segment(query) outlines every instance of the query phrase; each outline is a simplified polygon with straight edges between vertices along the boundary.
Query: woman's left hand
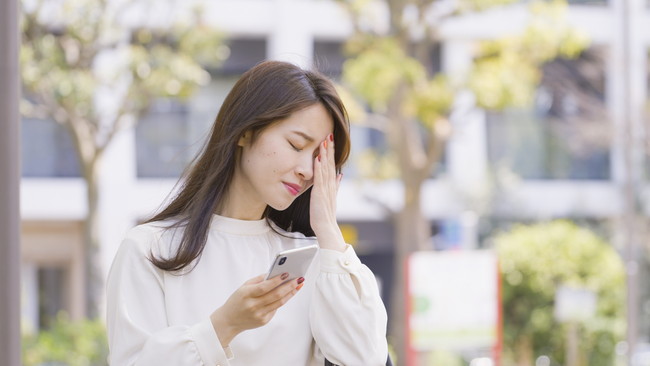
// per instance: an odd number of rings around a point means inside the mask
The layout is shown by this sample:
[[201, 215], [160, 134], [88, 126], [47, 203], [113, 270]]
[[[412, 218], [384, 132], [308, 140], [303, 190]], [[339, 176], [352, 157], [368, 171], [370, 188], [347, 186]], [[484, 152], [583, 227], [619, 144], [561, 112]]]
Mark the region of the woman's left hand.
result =
[[319, 154], [315, 159], [314, 164], [314, 181], [311, 194], [310, 211], [310, 223], [313, 230], [318, 239], [321, 248], [344, 251], [346, 246], [341, 232], [336, 220], [336, 198], [342, 175], [336, 173], [334, 143], [332, 133], [324, 141], [320, 143]]

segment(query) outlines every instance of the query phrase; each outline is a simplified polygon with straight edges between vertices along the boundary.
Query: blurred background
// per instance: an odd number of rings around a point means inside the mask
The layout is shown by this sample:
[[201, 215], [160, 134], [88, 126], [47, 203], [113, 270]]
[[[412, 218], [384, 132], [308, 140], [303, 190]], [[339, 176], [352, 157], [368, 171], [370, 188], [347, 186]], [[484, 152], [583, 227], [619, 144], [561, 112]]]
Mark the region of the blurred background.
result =
[[650, 211], [648, 184], [650, 141], [647, 137], [650, 48], [650, 2], [639, 0], [514, 1], [510, 0], [207, 0], [22, 0], [21, 11], [22, 148], [21, 211], [21, 321], [24, 365], [106, 365], [107, 348], [104, 327], [104, 283], [113, 257], [126, 231], [154, 213], [171, 193], [184, 168], [200, 148], [226, 94], [241, 74], [264, 59], [284, 60], [321, 71], [335, 80], [352, 119], [352, 153], [339, 194], [339, 222], [347, 240], [377, 276], [389, 316], [389, 344], [395, 365], [516, 365], [521, 366], [650, 365], [650, 301], [647, 224]]

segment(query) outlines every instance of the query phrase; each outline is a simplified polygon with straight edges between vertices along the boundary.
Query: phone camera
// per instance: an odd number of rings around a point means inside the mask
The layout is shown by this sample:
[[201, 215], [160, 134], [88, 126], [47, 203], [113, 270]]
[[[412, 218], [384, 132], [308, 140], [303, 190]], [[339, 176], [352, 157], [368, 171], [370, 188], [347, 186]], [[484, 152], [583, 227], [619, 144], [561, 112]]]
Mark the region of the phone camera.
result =
[[286, 261], [287, 257], [281, 257], [279, 261], [279, 265], [283, 265]]

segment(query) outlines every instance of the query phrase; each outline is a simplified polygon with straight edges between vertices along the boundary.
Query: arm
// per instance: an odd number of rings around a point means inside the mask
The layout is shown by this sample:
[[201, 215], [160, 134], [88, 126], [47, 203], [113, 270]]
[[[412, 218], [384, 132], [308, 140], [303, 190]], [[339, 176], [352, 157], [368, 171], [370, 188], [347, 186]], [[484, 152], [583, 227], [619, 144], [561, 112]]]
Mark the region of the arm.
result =
[[349, 366], [358, 365], [385, 365], [387, 356], [386, 328], [387, 320], [386, 312], [379, 294], [375, 278], [367, 266], [362, 264], [350, 245], [344, 253], [322, 249], [320, 255], [320, 273], [317, 280], [310, 311], [310, 321], [314, 338], [324, 356], [334, 364]]
[[329, 135], [327, 140], [320, 144], [320, 155], [314, 162], [314, 185], [312, 191], [310, 206], [310, 215], [311, 225], [321, 246], [320, 255], [320, 273], [317, 280], [310, 310], [310, 322], [314, 338], [323, 355], [332, 363], [345, 366], [362, 365], [385, 365], [387, 357], [386, 329], [387, 315], [378, 291], [376, 280], [369, 268], [362, 264], [351, 246], [346, 244], [336, 221], [336, 196], [342, 175], [336, 175], [335, 169], [333, 140]]
[[163, 285], [163, 271], [154, 266], [147, 258], [155, 239], [154, 235], [145, 228], [140, 227], [131, 231], [122, 244], [112, 265], [107, 284], [107, 322], [110, 353], [109, 359], [111, 365], [160, 365], [164, 364], [191, 365], [229, 365], [228, 356], [220, 343], [209, 317], [194, 325], [169, 327], [167, 323]]

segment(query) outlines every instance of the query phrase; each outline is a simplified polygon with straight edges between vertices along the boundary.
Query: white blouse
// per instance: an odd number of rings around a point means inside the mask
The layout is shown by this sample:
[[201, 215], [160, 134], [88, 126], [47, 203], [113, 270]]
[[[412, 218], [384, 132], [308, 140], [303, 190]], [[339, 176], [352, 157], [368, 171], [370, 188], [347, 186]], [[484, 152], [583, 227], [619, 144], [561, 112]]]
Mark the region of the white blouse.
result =
[[209, 318], [212, 312], [224, 304], [231, 294], [249, 279], [267, 272], [277, 252], [314, 243], [316, 239], [295, 233], [288, 233], [276, 227], [272, 229], [265, 220], [245, 221], [215, 215], [212, 220], [206, 245], [196, 267], [179, 274], [163, 271], [149, 261], [150, 255], [171, 257], [180, 239], [180, 230], [163, 230], [169, 222], [145, 224], [135, 227], [128, 233], [115, 258], [107, 281], [107, 320], [110, 351], [109, 361], [110, 365], [190, 365], [253, 366], [257, 365], [310, 366], [323, 366], [323, 355], [334, 364], [349, 366], [358, 365], [385, 365], [387, 354], [386, 331], [387, 316], [372, 272], [362, 264], [351, 246], [344, 252], [320, 249], [306, 276], [303, 288], [279, 310], [267, 325], [238, 334], [226, 349], [222, 347]]

